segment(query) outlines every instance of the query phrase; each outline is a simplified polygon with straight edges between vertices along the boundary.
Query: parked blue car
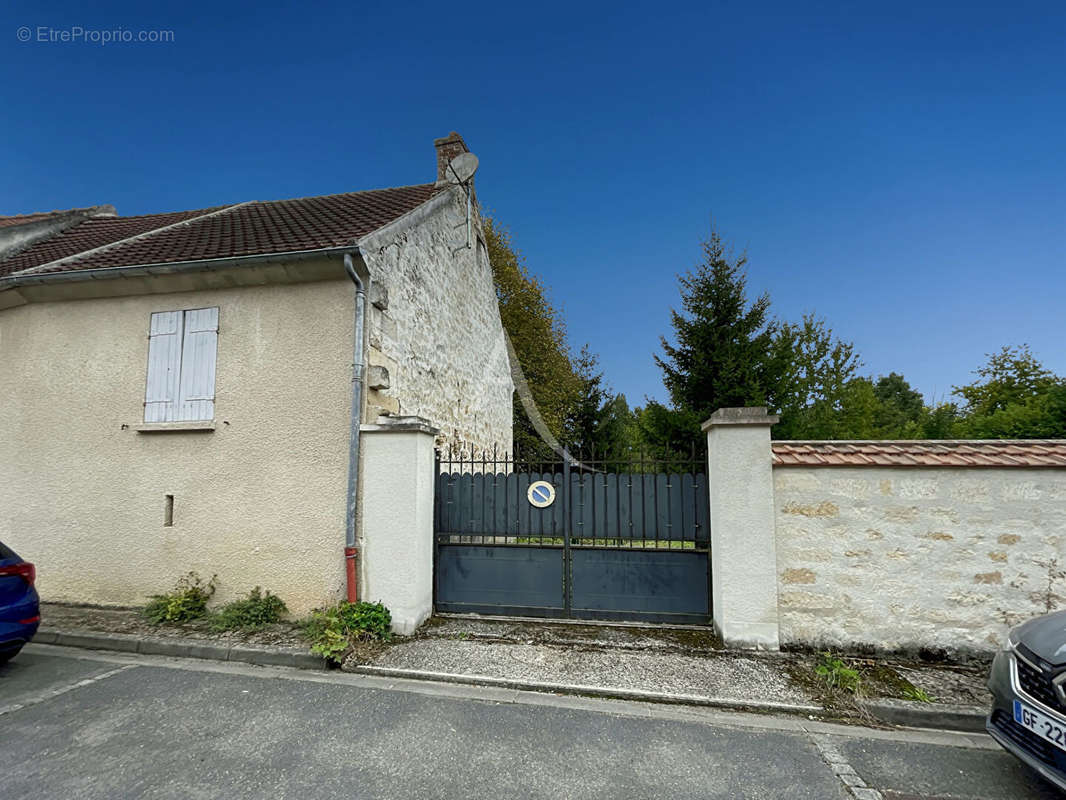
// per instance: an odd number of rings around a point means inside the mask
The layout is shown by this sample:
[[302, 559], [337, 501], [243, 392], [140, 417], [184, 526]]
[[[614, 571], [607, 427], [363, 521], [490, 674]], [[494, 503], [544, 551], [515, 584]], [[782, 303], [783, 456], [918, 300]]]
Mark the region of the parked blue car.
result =
[[36, 571], [33, 564], [25, 561], [0, 541], [0, 665], [13, 658], [36, 633], [40, 622], [39, 598], [34, 586]]

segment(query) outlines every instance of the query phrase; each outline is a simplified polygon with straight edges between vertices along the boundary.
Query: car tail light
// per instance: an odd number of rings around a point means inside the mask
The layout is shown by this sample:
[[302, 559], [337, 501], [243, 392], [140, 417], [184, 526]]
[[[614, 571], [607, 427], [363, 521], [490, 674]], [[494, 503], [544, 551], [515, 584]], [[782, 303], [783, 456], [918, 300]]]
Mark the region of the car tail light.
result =
[[0, 566], [0, 577], [13, 576], [22, 577], [26, 582], [32, 586], [35, 582], [36, 572], [35, 567], [32, 563], [26, 562], [16, 564]]

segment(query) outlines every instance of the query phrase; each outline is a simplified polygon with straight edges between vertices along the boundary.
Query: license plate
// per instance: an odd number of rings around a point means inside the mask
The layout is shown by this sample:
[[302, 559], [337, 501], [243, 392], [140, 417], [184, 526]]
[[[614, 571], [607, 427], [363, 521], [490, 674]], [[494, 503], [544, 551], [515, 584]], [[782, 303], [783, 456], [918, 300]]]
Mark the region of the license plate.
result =
[[1049, 716], [1014, 699], [1013, 704], [1013, 714], [1016, 722], [1046, 740], [1050, 742], [1060, 749], [1066, 751], [1066, 726]]

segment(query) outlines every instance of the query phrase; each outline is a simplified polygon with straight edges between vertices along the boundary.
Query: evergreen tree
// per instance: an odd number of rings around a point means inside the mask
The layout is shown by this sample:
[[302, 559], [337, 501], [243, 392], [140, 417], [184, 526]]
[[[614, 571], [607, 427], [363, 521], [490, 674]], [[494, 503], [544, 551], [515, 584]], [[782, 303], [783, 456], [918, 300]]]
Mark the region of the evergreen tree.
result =
[[587, 454], [596, 447], [603, 416], [603, 410], [608, 398], [608, 394], [603, 385], [603, 373], [598, 368], [598, 359], [590, 350], [586, 343], [574, 361], [573, 368], [578, 384], [578, 394], [569, 411], [567, 422], [566, 446], [573, 452], [582, 452]]
[[682, 309], [670, 312], [674, 343], [661, 337], [663, 355], [654, 357], [661, 370], [677, 417], [669, 420], [665, 409], [652, 401], [644, 410], [640, 426], [652, 443], [686, 451], [690, 442], [700, 439], [699, 423], [720, 407], [775, 405], [783, 364], [774, 343], [780, 327], [769, 316], [770, 297], [765, 293], [749, 302], [747, 294], [746, 255], [730, 257], [718, 232], [712, 229], [709, 239], [703, 243], [703, 260], [696, 268], [679, 276]]

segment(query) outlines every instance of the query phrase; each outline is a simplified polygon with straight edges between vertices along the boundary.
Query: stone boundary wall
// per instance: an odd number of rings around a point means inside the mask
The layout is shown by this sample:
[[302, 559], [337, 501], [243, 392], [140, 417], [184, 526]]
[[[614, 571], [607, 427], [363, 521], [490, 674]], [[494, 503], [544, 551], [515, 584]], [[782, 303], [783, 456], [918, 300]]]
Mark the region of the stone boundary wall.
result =
[[938, 650], [953, 652], [995, 651], [1009, 627], [1029, 617], [1066, 606], [1066, 469], [1025, 467], [885, 466], [777, 466], [773, 469], [780, 643], [893, 651]]
[[762, 408], [719, 409], [707, 422], [714, 624], [728, 646], [773, 649], [792, 646], [868, 651], [978, 655], [996, 651], [1009, 627], [1030, 617], [1066, 608], [1066, 440], [982, 441], [771, 442], [770, 429], [777, 420]]

